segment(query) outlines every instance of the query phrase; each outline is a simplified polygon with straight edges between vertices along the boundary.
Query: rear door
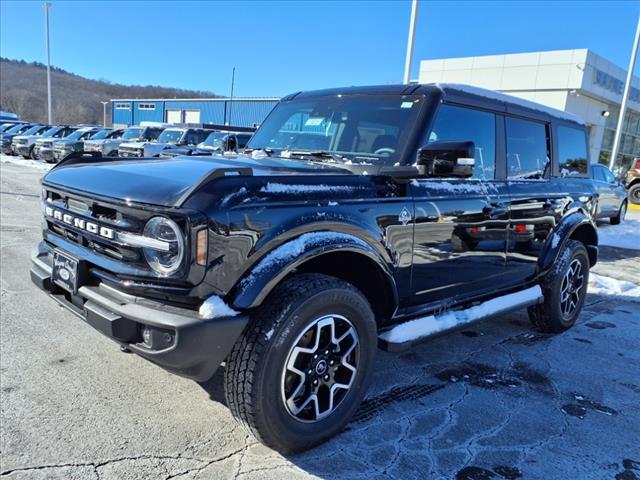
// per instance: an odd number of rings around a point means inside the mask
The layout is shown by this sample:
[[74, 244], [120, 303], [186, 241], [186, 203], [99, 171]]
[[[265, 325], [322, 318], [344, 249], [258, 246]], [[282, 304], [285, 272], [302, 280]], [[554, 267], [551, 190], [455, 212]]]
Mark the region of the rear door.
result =
[[557, 185], [551, 178], [551, 125], [548, 123], [515, 117], [507, 116], [505, 120], [505, 130], [507, 161], [507, 175], [511, 204], [511, 217], [507, 255], [507, 264], [510, 282], [514, 284], [519, 284], [533, 277], [537, 270], [537, 262], [543, 247], [561, 216], [563, 205], [563, 195]]
[[474, 141], [476, 149], [476, 168], [473, 177], [468, 179], [419, 179], [412, 181], [409, 187], [415, 203], [415, 224], [412, 279], [412, 303], [416, 305], [437, 302], [455, 302], [464, 298], [490, 292], [505, 286], [507, 229], [509, 218], [507, 185], [496, 171], [496, 158], [504, 155], [504, 150], [496, 147], [496, 138], [500, 136], [501, 124], [497, 115], [490, 111], [454, 105], [442, 105], [439, 110], [433, 126], [424, 143], [440, 140], [449, 141]]

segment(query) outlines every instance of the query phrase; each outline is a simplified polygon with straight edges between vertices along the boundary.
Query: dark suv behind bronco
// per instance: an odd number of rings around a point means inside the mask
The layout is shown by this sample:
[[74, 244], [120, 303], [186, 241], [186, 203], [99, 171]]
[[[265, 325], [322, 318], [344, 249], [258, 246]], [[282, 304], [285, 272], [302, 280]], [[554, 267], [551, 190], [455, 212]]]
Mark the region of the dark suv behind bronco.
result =
[[43, 238], [34, 253], [31, 277], [40, 288], [120, 345], [173, 372], [203, 382], [225, 361], [225, 394], [230, 411], [262, 442], [284, 452], [304, 450], [337, 434], [349, 420], [367, 391], [377, 346], [395, 351], [487, 316], [524, 306], [539, 329], [558, 333], [574, 325], [585, 300], [589, 271], [597, 260], [597, 235], [592, 218], [598, 197], [589, 178], [585, 125], [574, 116], [490, 91], [455, 85], [390, 85], [295, 93], [281, 100], [252, 138], [243, 156], [181, 157], [145, 161], [116, 158], [69, 158], [52, 169], [42, 180]]

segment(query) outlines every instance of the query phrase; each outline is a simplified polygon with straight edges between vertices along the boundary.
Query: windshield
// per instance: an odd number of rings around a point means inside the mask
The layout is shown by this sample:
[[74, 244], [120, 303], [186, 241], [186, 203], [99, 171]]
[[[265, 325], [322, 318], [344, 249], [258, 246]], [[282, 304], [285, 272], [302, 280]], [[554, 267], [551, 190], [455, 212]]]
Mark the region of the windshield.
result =
[[15, 124], [4, 124], [0, 126], [0, 133], [5, 132]]
[[219, 132], [214, 132], [209, 135], [201, 145], [215, 149], [224, 150], [224, 144], [225, 138], [227, 134]]
[[61, 127], [52, 127], [45, 131], [42, 135], [42, 137], [46, 138], [51, 137], [57, 134], [61, 129]]
[[14, 134], [20, 133], [31, 127], [29, 125], [19, 124], [18, 124], [13, 127], [7, 130], [5, 133]]
[[408, 137], [411, 133], [422, 103], [422, 98], [418, 96], [384, 95], [338, 95], [322, 97], [306, 98], [279, 103], [247, 144], [248, 149], [270, 149], [278, 154], [284, 151], [294, 154], [298, 152], [325, 152], [337, 154], [354, 163], [388, 165], [394, 165], [401, 157]]
[[43, 130], [47, 127], [41, 125], [37, 125], [35, 126], [34, 126], [25, 131], [22, 135], [27, 136], [31, 135], [35, 135], [42, 130]]
[[177, 143], [182, 137], [184, 132], [181, 130], [176, 130], [168, 129], [163, 131], [161, 135], [157, 138], [159, 143]]
[[132, 128], [128, 128], [124, 133], [122, 137], [122, 139], [135, 139], [140, 137], [141, 129], [141, 128], [134, 127]]
[[77, 140], [87, 133], [87, 131], [85, 130], [77, 130], [72, 133], [64, 138], [66, 140]]
[[98, 140], [107, 138], [107, 137], [111, 132], [112, 134], [112, 130], [111, 130], [105, 129], [107, 130], [103, 130], [99, 131], [90, 137], [91, 140]]

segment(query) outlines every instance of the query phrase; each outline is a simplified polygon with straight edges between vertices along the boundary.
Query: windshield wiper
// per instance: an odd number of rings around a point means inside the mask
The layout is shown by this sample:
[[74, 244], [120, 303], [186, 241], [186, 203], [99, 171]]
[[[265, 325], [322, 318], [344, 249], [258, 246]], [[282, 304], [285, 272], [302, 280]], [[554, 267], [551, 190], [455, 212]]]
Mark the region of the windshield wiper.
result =
[[249, 153], [261, 151], [264, 152], [267, 156], [271, 157], [273, 154], [273, 149], [268, 147], [264, 148], [245, 148], [243, 152], [244, 153]]
[[346, 163], [347, 159], [343, 156], [334, 152], [326, 151], [322, 150], [312, 151], [304, 151], [302, 150], [298, 151], [294, 150], [288, 151], [286, 150], [282, 153], [286, 152], [290, 155], [301, 156], [306, 156], [331, 159], [336, 162], [341, 163]]

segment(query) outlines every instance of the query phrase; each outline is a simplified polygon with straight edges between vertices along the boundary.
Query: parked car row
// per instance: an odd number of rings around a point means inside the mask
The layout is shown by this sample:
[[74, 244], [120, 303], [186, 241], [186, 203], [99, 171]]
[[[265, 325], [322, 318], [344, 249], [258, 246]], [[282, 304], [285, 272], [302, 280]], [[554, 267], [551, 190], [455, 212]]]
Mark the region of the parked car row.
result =
[[0, 125], [0, 152], [9, 155], [20, 155], [24, 158], [40, 159], [50, 163], [56, 163], [77, 152], [97, 152], [104, 156], [139, 157], [150, 157], [188, 155], [210, 155], [214, 153], [234, 152], [244, 148], [253, 133], [247, 132], [222, 131], [202, 128], [179, 127], [149, 122], [123, 129], [116, 129], [87, 125], [78, 125], [74, 126], [62, 125], [55, 126], [39, 124]]

